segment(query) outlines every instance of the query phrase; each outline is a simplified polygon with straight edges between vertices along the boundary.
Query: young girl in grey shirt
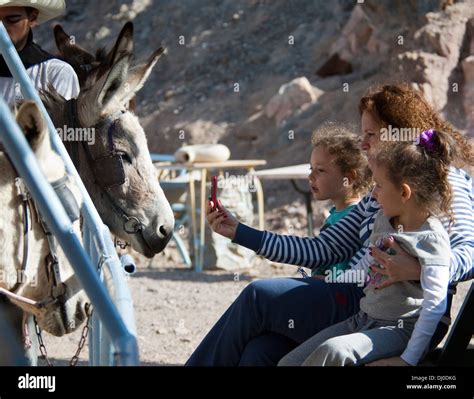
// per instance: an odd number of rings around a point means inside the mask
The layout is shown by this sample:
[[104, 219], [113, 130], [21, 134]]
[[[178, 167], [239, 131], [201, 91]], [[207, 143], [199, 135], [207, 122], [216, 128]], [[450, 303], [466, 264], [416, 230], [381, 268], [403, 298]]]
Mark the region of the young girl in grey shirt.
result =
[[[360, 312], [347, 320], [321, 331], [281, 359], [279, 365], [294, 366], [336, 366], [369, 364], [374, 365], [417, 365], [429, 349], [429, 342], [446, 308], [446, 297], [449, 280], [450, 246], [448, 235], [438, 217], [442, 214], [451, 219], [451, 190], [447, 179], [448, 169], [452, 156], [448, 149], [452, 147], [451, 138], [442, 132], [431, 129], [422, 133], [414, 144], [406, 142], [385, 143], [370, 163], [376, 185], [374, 195], [382, 207], [377, 215], [370, 242], [380, 248], [383, 241], [387, 236], [396, 241], [410, 254], [419, 258], [421, 269], [420, 281], [399, 282], [382, 289], [375, 288], [385, 277], [370, 270], [374, 262], [370, 252], [354, 267], [364, 272], [366, 282], [365, 295], [360, 302]], [[346, 271], [348, 282], [353, 273]]]

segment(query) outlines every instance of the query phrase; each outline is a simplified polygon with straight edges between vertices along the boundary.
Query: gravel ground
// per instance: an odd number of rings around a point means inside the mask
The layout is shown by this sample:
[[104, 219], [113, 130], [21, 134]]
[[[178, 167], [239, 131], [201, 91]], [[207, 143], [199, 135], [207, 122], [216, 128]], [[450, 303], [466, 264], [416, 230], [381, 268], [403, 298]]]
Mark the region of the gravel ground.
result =
[[[287, 266], [268, 265], [262, 265], [249, 271], [238, 274], [221, 271], [206, 271], [199, 274], [183, 268], [142, 268], [128, 280], [134, 302], [141, 362], [144, 366], [165, 365], [182, 365], [190, 355], [209, 329], [249, 282], [256, 278], [277, 277], [284, 274], [295, 276], [295, 269]], [[61, 338], [53, 337], [45, 333], [44, 336], [49, 355], [59, 365], [66, 365], [68, 359], [74, 352], [80, 337], [80, 331]], [[86, 365], [88, 354], [86, 345], [81, 356], [81, 365]]]

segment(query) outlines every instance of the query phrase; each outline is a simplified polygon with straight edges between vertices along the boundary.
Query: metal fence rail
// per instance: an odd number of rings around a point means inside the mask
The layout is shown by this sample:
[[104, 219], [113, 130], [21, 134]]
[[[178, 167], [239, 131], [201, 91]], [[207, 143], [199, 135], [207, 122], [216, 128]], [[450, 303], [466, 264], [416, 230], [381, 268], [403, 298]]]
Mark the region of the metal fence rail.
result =
[[[108, 228], [104, 225], [86, 189], [29, 77], [2, 23], [0, 21], [0, 52], [4, 58], [15, 80], [19, 84], [24, 97], [34, 101], [38, 104], [48, 125], [52, 146], [64, 161], [68, 174], [74, 177], [83, 198], [81, 213], [84, 219], [83, 239], [84, 249], [75, 235], [71, 233], [72, 226], [61, 204], [54, 191], [39, 171], [36, 159], [3, 99], [0, 99], [0, 124], [2, 141], [20, 175], [25, 181], [46, 221], [57, 238], [95, 309], [91, 328], [89, 365], [139, 365], [135, 322], [133, 312], [133, 305], [123, 269], [112, 242]], [[105, 285], [101, 282], [96, 270], [100, 261], [102, 265], [102, 271], [110, 276]], [[113, 303], [105, 286], [113, 287], [114, 294]]]

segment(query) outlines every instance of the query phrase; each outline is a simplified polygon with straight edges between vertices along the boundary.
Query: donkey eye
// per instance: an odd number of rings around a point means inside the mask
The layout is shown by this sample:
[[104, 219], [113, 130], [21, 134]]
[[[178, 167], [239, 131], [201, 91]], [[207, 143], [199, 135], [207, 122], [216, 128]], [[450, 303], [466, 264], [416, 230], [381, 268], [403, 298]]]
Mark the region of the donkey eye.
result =
[[123, 151], [118, 151], [118, 154], [121, 156], [124, 161], [130, 164], [132, 164], [132, 160], [129, 154]]

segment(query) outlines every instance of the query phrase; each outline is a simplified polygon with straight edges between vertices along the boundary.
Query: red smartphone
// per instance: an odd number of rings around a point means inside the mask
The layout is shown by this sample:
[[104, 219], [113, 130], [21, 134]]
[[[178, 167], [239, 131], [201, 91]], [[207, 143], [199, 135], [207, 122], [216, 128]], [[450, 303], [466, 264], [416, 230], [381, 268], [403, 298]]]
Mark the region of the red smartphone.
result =
[[212, 201], [214, 205], [212, 209], [213, 213], [218, 208], [217, 191], [217, 176], [212, 176], [211, 196], [208, 198]]

